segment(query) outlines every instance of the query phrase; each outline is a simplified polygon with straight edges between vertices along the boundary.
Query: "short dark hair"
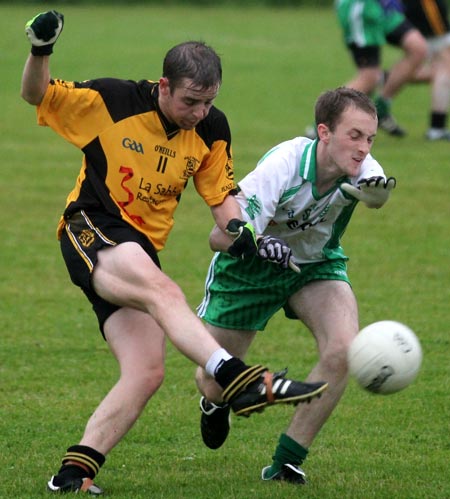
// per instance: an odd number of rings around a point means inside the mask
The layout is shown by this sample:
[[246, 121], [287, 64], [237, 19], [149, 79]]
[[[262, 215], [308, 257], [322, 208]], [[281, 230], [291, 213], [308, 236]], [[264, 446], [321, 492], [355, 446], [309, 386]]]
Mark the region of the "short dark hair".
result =
[[168, 79], [171, 91], [178, 87], [183, 79], [191, 79], [196, 86], [203, 90], [222, 84], [222, 68], [220, 58], [214, 50], [205, 43], [201, 41], [187, 41], [175, 46], [167, 52], [163, 62], [163, 72], [162, 76]]
[[316, 101], [315, 110], [315, 119], [316, 125], [321, 123], [327, 125], [330, 130], [334, 131], [340, 120], [343, 113], [347, 108], [352, 106], [366, 112], [375, 117], [377, 116], [376, 108], [372, 100], [364, 93], [354, 89], [346, 87], [339, 87], [339, 88], [322, 93]]

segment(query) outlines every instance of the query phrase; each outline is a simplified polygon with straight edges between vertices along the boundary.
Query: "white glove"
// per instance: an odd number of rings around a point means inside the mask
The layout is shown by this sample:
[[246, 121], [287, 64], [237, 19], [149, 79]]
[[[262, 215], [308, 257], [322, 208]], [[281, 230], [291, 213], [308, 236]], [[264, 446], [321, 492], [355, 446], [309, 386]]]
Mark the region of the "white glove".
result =
[[28, 22], [25, 27], [25, 31], [28, 38], [32, 45], [31, 53], [34, 55], [49, 55], [52, 53], [54, 44], [58, 38], [64, 26], [64, 16], [58, 12], [53, 10], [38, 14]]
[[348, 183], [343, 183], [340, 188], [360, 201], [364, 202], [369, 208], [379, 208], [385, 204], [389, 197], [392, 189], [396, 186], [396, 180], [394, 177], [390, 177], [385, 180], [383, 177], [379, 176], [360, 180], [358, 183], [358, 188]]

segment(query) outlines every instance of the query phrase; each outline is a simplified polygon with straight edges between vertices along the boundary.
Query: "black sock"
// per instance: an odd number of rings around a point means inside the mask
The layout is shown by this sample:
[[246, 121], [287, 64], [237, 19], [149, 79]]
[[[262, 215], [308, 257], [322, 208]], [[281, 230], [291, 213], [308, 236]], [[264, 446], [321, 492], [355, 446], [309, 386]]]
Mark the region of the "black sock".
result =
[[55, 480], [61, 476], [65, 478], [81, 478], [88, 477], [92, 479], [94, 478], [105, 461], [105, 456], [94, 449], [90, 447], [82, 445], [76, 445], [68, 448], [66, 453], [62, 461], [62, 465]]
[[445, 129], [447, 120], [447, 113], [432, 112], [430, 118], [430, 122], [431, 128], [441, 129]]
[[218, 384], [224, 389], [232, 382], [242, 373], [246, 371], [248, 367], [243, 361], [236, 357], [232, 357], [232, 358], [226, 361], [221, 363], [218, 367], [215, 374], [215, 379]]
[[86, 477], [88, 474], [85, 469], [78, 465], [74, 464], [64, 465], [59, 469], [58, 474], [54, 477], [53, 482], [54, 486], [60, 487], [65, 486], [68, 482], [72, 482], [78, 479], [81, 480]]

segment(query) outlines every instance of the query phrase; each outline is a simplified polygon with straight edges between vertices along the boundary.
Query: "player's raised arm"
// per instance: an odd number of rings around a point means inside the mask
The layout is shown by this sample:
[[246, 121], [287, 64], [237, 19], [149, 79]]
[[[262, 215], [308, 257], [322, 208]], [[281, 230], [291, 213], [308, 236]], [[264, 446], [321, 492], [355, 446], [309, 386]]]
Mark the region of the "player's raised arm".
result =
[[48, 11], [37, 15], [28, 22], [25, 27], [25, 31], [28, 38], [31, 43], [31, 53], [28, 58], [25, 65], [22, 78], [21, 95], [24, 100], [33, 105], [37, 105], [41, 102], [47, 87], [50, 80], [49, 57], [53, 50], [53, 46], [62, 31], [64, 23], [64, 16], [56, 11]]

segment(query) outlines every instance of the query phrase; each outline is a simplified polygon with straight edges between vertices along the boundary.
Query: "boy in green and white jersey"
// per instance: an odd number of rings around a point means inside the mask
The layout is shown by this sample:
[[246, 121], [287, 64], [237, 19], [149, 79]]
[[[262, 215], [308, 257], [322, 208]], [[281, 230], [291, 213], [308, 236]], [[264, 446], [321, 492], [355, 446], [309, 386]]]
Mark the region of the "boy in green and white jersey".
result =
[[[369, 153], [377, 130], [377, 111], [367, 94], [348, 88], [340, 88], [325, 93], [318, 98], [315, 109], [318, 137], [315, 141], [301, 137], [281, 143], [266, 154], [251, 173], [238, 183], [236, 198], [241, 207], [242, 218], [254, 226], [257, 234], [258, 255], [242, 259], [234, 258], [226, 253], [230, 240], [226, 233], [215, 226], [210, 237], [211, 248], [217, 251], [208, 272], [205, 297], [199, 308], [199, 316], [205, 320], [209, 331], [221, 345], [238, 357], [243, 359], [258, 330], [263, 330], [269, 320], [279, 309], [284, 308], [287, 317], [300, 320], [310, 329], [318, 344], [319, 362], [311, 371], [308, 380], [324, 379], [330, 385], [320, 400], [297, 408], [289, 428], [281, 436], [271, 465], [264, 468], [262, 474], [264, 480], [283, 480], [295, 483], [305, 483], [305, 475], [299, 466], [303, 462], [314, 439], [342, 396], [348, 379], [347, 349], [359, 330], [357, 303], [347, 275], [346, 259], [340, 240], [359, 200], [371, 208], [379, 208], [386, 202], [396, 181], [391, 177], [387, 179], [381, 166]], [[229, 432], [229, 407], [222, 403], [220, 386], [200, 367], [196, 379], [203, 396], [200, 403], [202, 411], [201, 428], [204, 443], [211, 448], [219, 448], [224, 442]]]

